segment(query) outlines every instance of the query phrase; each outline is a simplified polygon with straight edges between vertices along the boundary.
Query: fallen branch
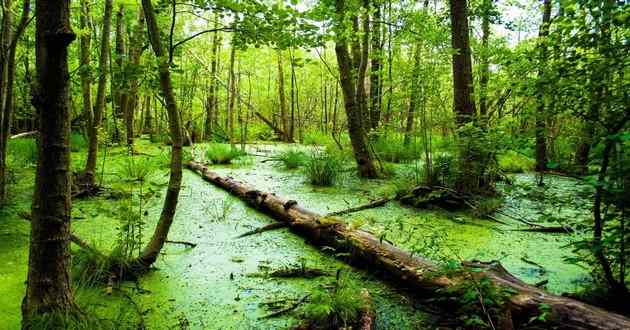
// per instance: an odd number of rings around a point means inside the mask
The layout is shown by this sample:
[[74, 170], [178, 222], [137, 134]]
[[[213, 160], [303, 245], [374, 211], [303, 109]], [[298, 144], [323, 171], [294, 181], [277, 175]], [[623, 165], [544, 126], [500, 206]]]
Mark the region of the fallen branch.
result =
[[332, 248], [337, 255], [347, 261], [375, 270], [418, 295], [449, 295], [458, 296], [464, 292], [455, 289], [465, 286], [469, 277], [488, 280], [500, 289], [512, 292], [506, 306], [515, 322], [527, 322], [530, 318], [539, 316], [543, 311], [547, 313], [546, 322], [567, 328], [578, 329], [630, 329], [630, 319], [567, 297], [557, 296], [523, 282], [508, 272], [498, 263], [462, 262], [463, 274], [444, 274], [439, 272], [439, 267], [432, 262], [419, 256], [414, 256], [364, 231], [351, 228], [333, 217], [326, 217], [300, 207], [295, 201], [287, 200], [270, 193], [260, 191], [230, 177], [223, 177], [211, 171], [205, 166], [196, 162], [189, 162], [187, 166], [198, 173], [206, 180], [228, 191], [253, 207], [281, 222], [286, 222], [291, 230], [304, 237], [313, 245]]
[[[69, 238], [71, 242], [84, 249], [98, 254], [102, 255], [99, 251], [94, 248], [85, 241], [79, 237], [72, 233], [71, 232]], [[20, 211], [16, 214], [21, 218], [29, 222], [32, 220], [32, 215], [24, 211]]]
[[387, 197], [384, 197], [362, 205], [334, 212], [329, 213], [325, 216], [336, 216], [343, 215], [360, 211], [383, 206], [395, 199]]
[[264, 319], [276, 317], [280, 316], [291, 311], [295, 309], [301, 305], [307, 300], [310, 295], [311, 294], [307, 294], [300, 299], [296, 302], [284, 308], [277, 311], [271, 313], [260, 318], [260, 319]]
[[192, 248], [194, 248], [198, 245], [195, 243], [193, 243], [185, 241], [180, 241], [166, 240], [165, 243], [174, 244], [183, 245]]
[[23, 138], [34, 136], [39, 134], [39, 132], [37, 131], [31, 131], [27, 132], [21, 133], [11, 136], [10, 139], [14, 139]]
[[264, 232], [273, 230], [287, 227], [288, 225], [287, 223], [277, 222], [269, 224], [255, 229], [244, 233], [236, 237], [237, 238], [241, 238], [257, 234]]

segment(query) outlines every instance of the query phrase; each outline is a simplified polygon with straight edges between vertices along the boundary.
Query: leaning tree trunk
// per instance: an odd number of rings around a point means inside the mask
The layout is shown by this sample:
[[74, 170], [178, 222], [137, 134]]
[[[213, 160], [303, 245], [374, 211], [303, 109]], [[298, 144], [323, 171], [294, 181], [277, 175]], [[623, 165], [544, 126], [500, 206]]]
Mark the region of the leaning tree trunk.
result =
[[[335, 43], [335, 49], [340, 77], [340, 82], [342, 89], [346, 114], [348, 121], [348, 130], [355, 159], [357, 163], [360, 177], [374, 178], [378, 176], [378, 172], [374, 163], [373, 156], [369, 149], [365, 129], [363, 125], [364, 121], [363, 115], [356, 91], [357, 81], [355, 72], [348, 48], [347, 41], [343, 36], [339, 36]], [[340, 20], [345, 16], [346, 7], [343, 0], [336, 0], [336, 12]], [[338, 23], [343, 25], [343, 22]]]
[[106, 96], [107, 77], [109, 70], [108, 62], [110, 50], [110, 37], [112, 9], [112, 0], [105, 0], [105, 4], [103, 20], [103, 27], [101, 33], [99, 65], [98, 72], [99, 76], [97, 88], [97, 93], [93, 111], [93, 120], [91, 124], [88, 128], [88, 153], [84, 173], [84, 183], [91, 186], [96, 186], [95, 179], [98, 148], [98, 132], [106, 106], [105, 100]]
[[150, 267], [156, 260], [167, 239], [167, 236], [175, 215], [182, 179], [182, 129], [180, 117], [177, 107], [171, 79], [168, 60], [160, 38], [160, 31], [158, 27], [154, 9], [150, 0], [142, 0], [142, 5], [145, 16], [151, 44], [158, 62], [158, 71], [161, 90], [166, 102], [166, 108], [168, 116], [169, 128], [172, 143], [171, 148], [170, 177], [166, 195], [159, 221], [151, 239], [137, 260], [139, 264], [146, 268]]
[[[13, 117], [14, 108], [13, 103], [14, 99], [13, 94], [16, 64], [15, 62], [17, 45], [20, 38], [29, 22], [30, 8], [30, 0], [24, 0], [22, 10], [22, 15], [14, 33], [10, 33], [10, 40], [8, 46], [6, 62], [6, 92], [4, 104], [0, 118], [2, 117], [0, 131], [0, 203], [6, 200], [6, 157], [8, 141], [10, 134]], [[9, 10], [5, 15], [10, 16]]]
[[[424, 297], [463, 294], [466, 289], [461, 290], [461, 285], [473, 280], [477, 282], [485, 277], [498, 287], [513, 292], [506, 305], [515, 324], [525, 324], [545, 311], [550, 312], [546, 319], [549, 324], [571, 329], [630, 329], [630, 319], [569, 298], [550, 294], [536, 287], [526, 284], [509, 273], [499, 263], [466, 262], [462, 264], [462, 272], [448, 276], [440, 272], [437, 265], [419, 256], [415, 256], [392, 245], [364, 231], [351, 228], [334, 218], [323, 216], [300, 207], [296, 201], [284, 199], [274, 194], [258, 190], [230, 177], [221, 177], [198, 162], [188, 162], [188, 167], [198, 173], [206, 180], [228, 191], [258, 210], [286, 224], [291, 230], [304, 237], [313, 245], [335, 249], [335, 254], [356, 265], [362, 265], [378, 271], [401, 286], [410, 289], [413, 293]], [[456, 299], [446, 299], [451, 303]]]
[[28, 274], [26, 293], [22, 306], [23, 320], [23, 328], [30, 328], [29, 320], [47, 313], [56, 312], [73, 314], [75, 307], [69, 271], [71, 259], [70, 253], [71, 181], [69, 138], [70, 132], [69, 77], [67, 56], [69, 44], [76, 38], [70, 26], [70, 3], [66, 0], [37, 0], [36, 41], [37, 84], [33, 90], [33, 105], [38, 109], [40, 134], [36, 182], [33, 200]]

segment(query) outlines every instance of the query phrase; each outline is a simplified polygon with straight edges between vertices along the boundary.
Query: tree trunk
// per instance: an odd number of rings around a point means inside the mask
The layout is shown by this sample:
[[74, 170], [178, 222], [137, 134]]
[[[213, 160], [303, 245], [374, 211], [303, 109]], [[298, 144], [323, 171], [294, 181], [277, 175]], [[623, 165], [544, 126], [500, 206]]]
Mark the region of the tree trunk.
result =
[[289, 132], [290, 127], [288, 117], [284, 84], [284, 75], [282, 59], [282, 54], [281, 50], [277, 50], [278, 68], [278, 88], [280, 111], [281, 123], [281, 127], [284, 133], [283, 141], [288, 142], [290, 137]]
[[581, 131], [582, 136], [580, 136], [575, 155], [575, 161], [576, 173], [579, 175], [587, 175], [588, 169], [589, 155], [593, 138], [595, 132], [594, 125], [588, 118]]
[[82, 31], [88, 31], [83, 33], [80, 38], [80, 46], [79, 50], [80, 58], [80, 65], [81, 89], [83, 109], [83, 115], [84, 117], [86, 130], [89, 137], [89, 131], [93, 124], [92, 94], [91, 85], [92, 81], [91, 77], [92, 73], [91, 62], [91, 36], [92, 30], [90, 16], [90, 4], [88, 0], [80, 0], [80, 7], [81, 12], [80, 17], [80, 27]]
[[420, 92], [420, 87], [418, 83], [419, 79], [420, 71], [421, 43], [417, 40], [414, 55], [414, 64], [410, 78], [411, 82], [411, 91], [409, 103], [409, 108], [407, 114], [406, 126], [404, 138], [404, 145], [409, 145], [411, 141], [411, 137], [413, 132], [414, 127], [415, 113]]
[[145, 115], [142, 131], [143, 133], [152, 135], [153, 133], [153, 114], [152, 109], [151, 96], [146, 94], [145, 98], [144, 107], [144, 117]]
[[159, 221], [151, 239], [146, 246], [137, 261], [146, 268], [152, 265], [156, 260], [167, 239], [168, 233], [174, 218], [181, 186], [182, 178], [182, 127], [173, 89], [167, 55], [163, 48], [155, 14], [151, 0], [142, 0], [142, 6], [144, 11], [150, 42], [154, 51], [158, 65], [158, 71], [161, 90], [166, 102], [166, 108], [168, 115], [169, 128], [172, 145], [171, 146], [170, 176], [166, 195]]
[[[0, 203], [6, 200], [6, 155], [13, 117], [14, 108], [13, 103], [14, 99], [13, 94], [16, 64], [15, 61], [17, 45], [20, 37], [26, 28], [29, 20], [30, 10], [30, 0], [24, 0], [22, 10], [22, 16], [14, 32], [7, 36], [9, 40], [6, 56], [6, 96], [4, 97], [4, 105], [0, 114]], [[10, 21], [10, 10], [5, 13], [5, 20]]]
[[381, 16], [381, 4], [379, 0], [374, 0], [373, 3], [374, 11], [372, 23], [372, 36], [371, 41], [372, 53], [370, 73], [370, 117], [371, 129], [377, 129], [380, 122], [381, 112], [381, 95], [382, 91], [381, 84], [382, 69], [381, 65], [381, 61], [383, 54], [381, 36], [381, 28], [380, 24]]
[[[358, 166], [359, 175], [363, 177], [372, 178], [377, 177], [378, 173], [373, 160], [373, 156], [368, 147], [366, 133], [363, 124], [364, 120], [360, 105], [356, 94], [357, 76], [355, 75], [346, 40], [339, 36], [335, 43], [335, 49], [340, 77], [340, 83], [342, 88], [347, 119], [348, 119], [348, 129], [355, 159]], [[344, 1], [340, 0], [336, 0], [336, 13], [342, 21], [338, 24], [344, 24], [342, 19], [345, 15], [345, 10]]]
[[[541, 315], [544, 305], [550, 310], [546, 321], [550, 324], [572, 329], [630, 329], [630, 320], [624, 317], [580, 302], [569, 298], [550, 294], [536, 287], [526, 284], [509, 273], [499, 263], [463, 262], [462, 271], [450, 276], [440, 274], [439, 266], [419, 256], [415, 256], [392, 245], [364, 231], [350, 228], [341, 221], [326, 217], [300, 207], [295, 200], [287, 200], [272, 193], [263, 192], [229, 177], [221, 177], [200, 163], [189, 162], [188, 167], [198, 173], [206, 180], [228, 191], [253, 207], [279, 221], [286, 223], [291, 230], [307, 239], [309, 243], [322, 247], [335, 248], [335, 254], [356, 265], [360, 265], [379, 271], [389, 279], [421, 297], [447, 295], [457, 296], [465, 293], [468, 281], [474, 280], [478, 282], [485, 277], [498, 287], [514, 292], [508, 299], [507, 306], [515, 323], [524, 325], [532, 318]], [[450, 303], [458, 300], [447, 299]], [[457, 286], [465, 288], [457, 290]]]
[[[134, 131], [134, 118], [137, 108], [140, 103], [138, 94], [139, 86], [138, 75], [133, 73], [130, 82], [130, 90], [124, 114], [125, 115], [127, 144], [129, 147], [133, 147]], [[145, 33], [144, 26], [145, 21], [144, 14], [140, 8], [139, 10], [135, 29], [130, 39], [131, 41], [129, 52], [130, 63], [133, 68], [139, 69], [141, 57], [143, 51], [144, 37]]]
[[456, 122], [458, 126], [462, 126], [467, 123], [472, 121], [475, 111], [475, 105], [473, 95], [473, 87], [471, 57], [471, 52], [469, 40], [468, 12], [467, 5], [467, 0], [450, 0], [450, 11], [452, 39], [452, 47], [455, 51], [452, 62], [453, 70], [454, 110], [456, 117]]
[[483, 126], [488, 121], [487, 115], [488, 111], [487, 98], [488, 92], [489, 70], [489, 40], [491, 31], [490, 30], [490, 12], [492, 4], [492, 0], [483, 0], [482, 33], [482, 45], [480, 67], [480, 75], [479, 80], [480, 94], [479, 99], [480, 115]]
[[92, 124], [88, 128], [88, 153], [84, 173], [85, 179], [85, 183], [94, 186], [95, 184], [95, 178], [98, 148], [98, 132], [106, 106], [105, 100], [106, 96], [107, 77], [109, 70], [108, 62], [110, 50], [110, 38], [109, 38], [111, 27], [112, 5], [112, 0], [105, 0], [105, 6], [103, 18], [103, 25], [101, 33], [99, 65], [98, 73], [99, 75], [96, 98], [94, 107]]
[[236, 77], [234, 69], [235, 60], [236, 52], [236, 47], [233, 42], [231, 46], [230, 56], [229, 71], [229, 83], [227, 115], [227, 127], [230, 145], [234, 148], [234, 108], [236, 93]]
[[70, 26], [70, 2], [63, 0], [37, 0], [36, 39], [37, 86], [33, 89], [33, 105], [37, 108], [40, 118], [39, 130], [40, 134], [37, 173], [32, 208], [31, 234], [26, 294], [22, 304], [23, 328], [30, 328], [29, 322], [32, 318], [52, 312], [73, 314], [76, 308], [69, 274], [71, 259], [70, 253], [71, 181], [69, 138], [70, 133], [69, 78], [67, 55], [69, 45], [76, 37]]
[[[544, 171], [547, 167], [546, 126], [545, 96], [544, 87], [543, 88], [544, 83], [540, 82], [538, 88], [539, 88], [538, 97], [538, 103], [535, 120], [536, 160], [536, 171]], [[549, 28], [551, 13], [551, 0], [544, 0], [543, 18], [539, 33], [540, 51], [540, 59], [538, 76], [540, 81], [544, 76], [544, 66], [546, 65], [547, 47], [545, 43], [547, 35], [549, 34]]]
[[[214, 117], [214, 111], [217, 100], [216, 87], [217, 63], [219, 40], [218, 32], [214, 32], [213, 35], [212, 48], [211, 63], [210, 84], [208, 90], [206, 114], [204, 129], [204, 139], [207, 141], [212, 140]], [[214, 16], [217, 21], [219, 19], [218, 14]], [[215, 23], [215, 29], [218, 25], [218, 23]]]
[[131, 148], [133, 144], [133, 113], [128, 109], [129, 101], [129, 93], [130, 87], [126, 73], [127, 62], [126, 57], [125, 32], [124, 15], [123, 5], [120, 5], [117, 15], [116, 26], [116, 39], [115, 44], [116, 55], [115, 62], [116, 64], [117, 78], [114, 85], [116, 89], [114, 94], [115, 106], [115, 110], [114, 114], [117, 118], [123, 116], [125, 124], [126, 140], [127, 146]]

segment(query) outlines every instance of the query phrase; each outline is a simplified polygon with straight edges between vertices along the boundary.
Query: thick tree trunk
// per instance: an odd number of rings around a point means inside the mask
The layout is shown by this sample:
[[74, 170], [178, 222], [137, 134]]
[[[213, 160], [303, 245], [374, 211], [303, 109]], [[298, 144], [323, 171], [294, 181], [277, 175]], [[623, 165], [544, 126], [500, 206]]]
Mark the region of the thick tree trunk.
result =
[[[373, 156], [368, 147], [366, 132], [363, 125], [364, 120], [357, 94], [356, 95], [357, 77], [350, 56], [346, 40], [340, 35], [335, 42], [335, 49], [340, 77], [340, 82], [342, 89], [346, 114], [348, 121], [348, 129], [354, 156], [358, 166], [359, 175], [363, 177], [374, 178], [379, 175], [374, 163]], [[343, 0], [336, 0], [336, 11], [341, 20], [345, 15], [345, 8]]]
[[142, 0], [142, 5], [145, 15], [150, 42], [154, 51], [158, 64], [160, 84], [162, 93], [166, 102], [166, 108], [168, 115], [169, 128], [172, 145], [171, 150], [170, 175], [167, 191], [159, 221], [156, 227], [152, 237], [140, 256], [137, 261], [143, 266], [147, 268], [155, 262], [167, 239], [168, 233], [174, 218], [181, 186], [182, 178], [182, 129], [181, 122], [173, 89], [167, 56], [163, 48], [160, 36], [160, 32], [151, 0]]
[[33, 318], [50, 312], [71, 313], [76, 309], [73, 296], [69, 271], [71, 259], [70, 253], [71, 181], [69, 137], [70, 133], [69, 78], [67, 58], [69, 45], [76, 37], [70, 26], [70, 3], [66, 0], [37, 0], [36, 41], [36, 59], [38, 76], [37, 85], [33, 91], [33, 105], [38, 109], [40, 128], [40, 134], [36, 182], [32, 208], [32, 217], [28, 275], [26, 293], [22, 306], [23, 316], [23, 328], [30, 328], [29, 321]]
[[278, 90], [280, 110], [281, 123], [281, 127], [284, 134], [283, 141], [288, 142], [290, 137], [289, 133], [290, 127], [287, 110], [285, 90], [284, 75], [282, 58], [282, 54], [281, 50], [277, 50], [278, 70]]
[[[4, 105], [2, 109], [0, 124], [0, 203], [6, 200], [6, 155], [13, 117], [14, 108], [13, 103], [14, 99], [13, 95], [16, 64], [15, 61], [17, 46], [19, 39], [23, 33], [29, 21], [30, 9], [30, 0], [24, 0], [22, 8], [22, 16], [14, 32], [4, 37], [9, 39], [8, 47], [6, 55], [6, 87], [6, 96], [4, 97]], [[10, 21], [11, 12], [7, 10], [5, 20]]]
[[[545, 96], [543, 83], [540, 83], [538, 95], [538, 103], [535, 120], [535, 134], [536, 146], [535, 150], [536, 158], [536, 171], [544, 171], [547, 167], [546, 125]], [[549, 28], [551, 13], [551, 0], [544, 0], [543, 11], [543, 18], [539, 33], [540, 45], [539, 79], [543, 79], [547, 53], [546, 38], [549, 33]]]
[[112, 9], [112, 0], [105, 0], [105, 5], [103, 19], [103, 25], [101, 33], [99, 65], [98, 72], [99, 76], [97, 88], [97, 93], [94, 107], [92, 124], [88, 128], [88, 153], [84, 173], [85, 179], [85, 183], [94, 186], [95, 184], [95, 178], [98, 148], [98, 132], [106, 106], [105, 100], [106, 96], [107, 77], [109, 70], [109, 66], [108, 62], [110, 50], [110, 37]]
[[478, 282], [485, 277], [497, 286], [514, 292], [506, 305], [515, 324], [525, 324], [533, 317], [538, 317], [547, 307], [550, 313], [547, 317], [548, 324], [570, 329], [630, 329], [630, 319], [565, 297], [553, 295], [521, 281], [509, 273], [499, 264], [491, 264], [476, 262], [466, 262], [462, 264], [464, 271], [451, 276], [441, 275], [437, 265], [421, 257], [410, 254], [366, 232], [350, 228], [333, 218], [326, 217], [300, 207], [296, 201], [283, 199], [272, 193], [262, 192], [230, 177], [222, 177], [211, 171], [200, 163], [189, 162], [188, 167], [198, 173], [206, 180], [228, 191], [253, 207], [278, 221], [285, 222], [291, 230], [303, 237], [316, 246], [335, 248], [335, 255], [342, 255], [353, 264], [360, 265], [378, 271], [399, 285], [410, 290], [415, 294], [424, 296], [457, 295], [464, 293], [456, 287], [473, 279]]
[[475, 111], [475, 105], [473, 95], [473, 86], [471, 56], [471, 52], [469, 40], [468, 12], [466, 0], [450, 0], [450, 9], [452, 40], [452, 47], [455, 51], [452, 62], [453, 70], [454, 110], [456, 117], [456, 123], [460, 126], [472, 121]]

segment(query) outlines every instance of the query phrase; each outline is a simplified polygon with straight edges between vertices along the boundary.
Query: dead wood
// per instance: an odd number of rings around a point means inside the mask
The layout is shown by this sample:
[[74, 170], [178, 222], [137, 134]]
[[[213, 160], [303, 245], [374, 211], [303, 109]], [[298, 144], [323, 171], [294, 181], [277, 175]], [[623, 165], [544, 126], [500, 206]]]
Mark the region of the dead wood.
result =
[[389, 202], [393, 200], [394, 200], [394, 198], [384, 197], [359, 206], [354, 207], [334, 212], [328, 213], [327, 216], [336, 216], [343, 215], [360, 211], [373, 208], [380, 207], [385, 205]]
[[236, 237], [237, 238], [241, 238], [273, 230], [287, 227], [288, 225], [289, 224], [279, 222], [275, 222], [275, 223], [268, 224], [264, 226], [255, 229], [244, 233]]
[[630, 329], [630, 319], [567, 297], [554, 295], [522, 281], [505, 270], [499, 263], [465, 262], [461, 263], [463, 274], [442, 274], [436, 264], [420, 256], [414, 256], [364, 231], [350, 228], [343, 223], [333, 218], [325, 217], [301, 207], [294, 201], [287, 200], [270, 193], [260, 191], [230, 177], [223, 177], [211, 171], [205, 166], [196, 162], [190, 162], [186, 165], [208, 181], [228, 191], [253, 207], [281, 222], [286, 222], [291, 230], [304, 237], [313, 245], [333, 248], [338, 256], [353, 264], [367, 266], [373, 270], [379, 270], [381, 274], [418, 295], [431, 296], [450, 295], [455, 297], [463, 293], [456, 290], [471, 278], [489, 280], [497, 287], [513, 293], [508, 300], [507, 307], [515, 325], [527, 323], [530, 318], [539, 316], [543, 311], [543, 306], [547, 314], [547, 324], [572, 329]]
[[198, 245], [195, 243], [184, 241], [178, 241], [170, 240], [166, 240], [166, 242], [165, 243], [181, 245], [183, 245], [190, 248], [194, 248]]

